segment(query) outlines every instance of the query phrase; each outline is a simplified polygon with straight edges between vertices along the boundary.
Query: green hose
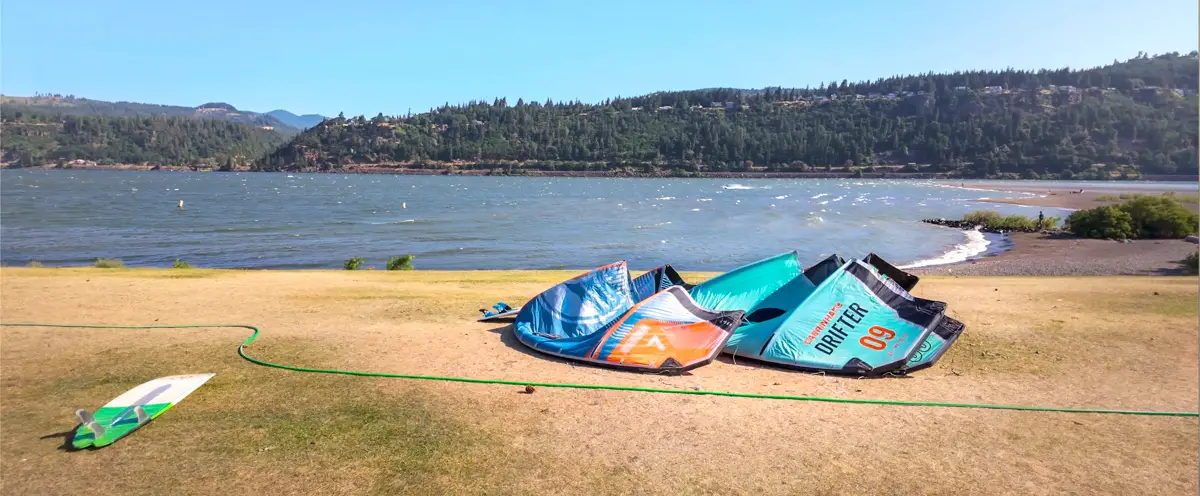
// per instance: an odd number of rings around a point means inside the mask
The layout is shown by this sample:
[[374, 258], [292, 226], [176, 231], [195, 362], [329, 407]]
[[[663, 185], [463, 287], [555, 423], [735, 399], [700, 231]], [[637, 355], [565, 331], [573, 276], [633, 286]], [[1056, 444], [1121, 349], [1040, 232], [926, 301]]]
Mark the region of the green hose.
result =
[[507, 385], [626, 391], [749, 398], [879, 405], [941, 407], [1073, 413], [1115, 414], [1154, 416], [1200, 417], [1200, 412], [1119, 410], [1105, 409], [1049, 407], [1010, 405], [858, 399], [710, 391], [671, 389], [608, 385], [595, 385], [564, 383], [550, 383], [402, 374], [310, 368], [272, 363], [249, 356], [245, 351], [246, 346], [256, 340], [260, 332], [256, 326], [237, 324], [203, 324], [136, 326], [31, 323], [0, 323], [0, 326], [23, 327], [89, 328], [94, 329], [178, 329], [201, 328], [243, 328], [254, 332], [238, 347], [238, 353], [243, 359], [262, 366], [299, 372], [335, 374], [358, 376]]

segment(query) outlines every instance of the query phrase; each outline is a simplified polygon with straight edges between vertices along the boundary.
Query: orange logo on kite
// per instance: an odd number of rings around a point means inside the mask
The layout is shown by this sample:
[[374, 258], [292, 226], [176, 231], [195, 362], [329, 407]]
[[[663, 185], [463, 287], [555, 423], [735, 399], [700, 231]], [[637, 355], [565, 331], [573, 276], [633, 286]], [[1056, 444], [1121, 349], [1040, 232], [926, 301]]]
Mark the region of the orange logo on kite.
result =
[[707, 322], [683, 324], [647, 319], [643, 319], [637, 323], [605, 359], [610, 362], [658, 367], [668, 358], [673, 358], [685, 366], [704, 359], [710, 355], [725, 335], [726, 331]]

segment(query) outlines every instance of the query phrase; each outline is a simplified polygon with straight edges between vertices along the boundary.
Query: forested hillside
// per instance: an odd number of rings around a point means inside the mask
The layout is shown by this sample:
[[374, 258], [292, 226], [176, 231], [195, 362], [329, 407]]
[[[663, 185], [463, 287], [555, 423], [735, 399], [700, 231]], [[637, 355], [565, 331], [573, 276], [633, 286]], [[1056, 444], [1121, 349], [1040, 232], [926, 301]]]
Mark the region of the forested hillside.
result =
[[282, 142], [284, 138], [277, 133], [251, 125], [216, 119], [200, 119], [189, 117], [145, 116], [135, 117], [85, 116], [64, 115], [5, 106], [0, 109], [0, 143], [4, 162], [10, 166], [21, 167], [54, 164], [66, 164], [78, 160], [102, 165], [121, 164], [146, 164], [156, 166], [186, 166], [230, 169], [239, 165], [248, 164]]
[[1196, 53], [1138, 57], [1099, 68], [1031, 71], [983, 71], [903, 76], [864, 82], [830, 82], [817, 88], [715, 89], [659, 93], [592, 104], [576, 102], [509, 102], [504, 99], [445, 106], [412, 116], [336, 117], [300, 134], [256, 163], [258, 170], [330, 170], [368, 164], [412, 168], [491, 168], [502, 162], [520, 169], [601, 170], [634, 165], [645, 170], [678, 169], [691, 172], [745, 170], [803, 171], [845, 166], [902, 166], [979, 177], [1106, 177], [1123, 169], [1149, 174], [1196, 174], [1197, 164], [1198, 66]]
[[76, 97], [72, 95], [37, 95], [32, 97], [0, 96], [0, 104], [13, 110], [21, 110], [38, 114], [58, 114], [66, 116], [106, 116], [110, 117], [159, 116], [204, 118], [225, 120], [251, 125], [275, 131], [284, 136], [290, 136], [301, 130], [267, 113], [258, 113], [240, 110], [226, 103], [212, 102], [195, 107], [164, 105], [130, 102], [112, 102]]

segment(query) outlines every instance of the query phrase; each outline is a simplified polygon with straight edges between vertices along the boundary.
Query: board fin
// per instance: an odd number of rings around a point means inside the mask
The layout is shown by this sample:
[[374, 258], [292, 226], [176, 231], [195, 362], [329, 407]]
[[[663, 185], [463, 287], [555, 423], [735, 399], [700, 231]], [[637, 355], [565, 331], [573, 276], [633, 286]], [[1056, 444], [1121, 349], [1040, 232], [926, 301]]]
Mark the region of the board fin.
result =
[[141, 424], [147, 422], [149, 419], [149, 417], [145, 410], [141, 405], [134, 406], [134, 412], [137, 418], [138, 423]]
[[92, 414], [82, 409], [77, 409], [75, 413], [79, 419], [81, 424], [85, 426], [92, 431], [94, 438], [99, 438], [104, 436], [105, 430], [98, 422], [96, 422]]

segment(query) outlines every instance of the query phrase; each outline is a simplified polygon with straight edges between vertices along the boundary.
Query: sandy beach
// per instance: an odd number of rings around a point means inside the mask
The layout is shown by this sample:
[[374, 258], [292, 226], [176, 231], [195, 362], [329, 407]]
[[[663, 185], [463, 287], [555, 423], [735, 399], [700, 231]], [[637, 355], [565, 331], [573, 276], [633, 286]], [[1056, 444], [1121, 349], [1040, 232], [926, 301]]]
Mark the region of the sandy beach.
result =
[[[7, 493], [152, 492], [169, 487], [195, 493], [252, 492], [291, 494], [366, 492], [439, 494], [494, 493], [569, 493], [876, 494], [881, 488], [902, 493], [1188, 494], [1197, 492], [1197, 421], [1187, 418], [897, 407], [546, 388], [524, 395], [521, 387], [307, 374], [259, 367], [239, 359], [234, 351], [248, 331], [219, 328], [153, 331], [1, 328], [0, 478]], [[951, 315], [967, 324], [966, 333], [937, 366], [904, 379], [861, 380], [820, 376], [722, 359], [679, 377], [654, 376], [582, 366], [536, 354], [514, 340], [510, 325], [476, 323], [477, 309], [502, 301], [517, 304], [578, 272], [468, 272], [128, 270], [0, 268], [0, 314], [3, 321], [132, 324], [241, 322], [261, 326], [264, 334], [246, 350], [255, 357], [295, 365], [399, 373], [836, 397], [1196, 411], [1198, 390], [1197, 285], [1194, 277], [1068, 278], [924, 278], [914, 294], [948, 302]], [[154, 376], [215, 371], [216, 377], [165, 415], [103, 451], [71, 453], [58, 449], [74, 427], [74, 408], [95, 408], [117, 394]], [[689, 282], [710, 274], [683, 274]]]
[[[1021, 193], [1028, 193], [1040, 195], [1035, 197], [990, 198], [978, 201], [982, 203], [1000, 203], [1069, 209], [1076, 210], [1094, 208], [1099, 206], [1119, 203], [1123, 200], [1109, 198], [1125, 193], [1152, 194], [1161, 194], [1171, 192], [1195, 196], [1200, 186], [1184, 194], [1175, 190], [1144, 188], [1132, 188], [1127, 185], [1116, 183], [1099, 187], [1090, 186], [1081, 188], [1072, 186], [1052, 185], [1041, 185], [1029, 180], [1029, 184], [1017, 187], [1005, 186], [998, 188], [998, 192]], [[1183, 202], [1191, 211], [1197, 211], [1198, 205], [1194, 202]], [[956, 183], [941, 183], [946, 186], [961, 187]]]

